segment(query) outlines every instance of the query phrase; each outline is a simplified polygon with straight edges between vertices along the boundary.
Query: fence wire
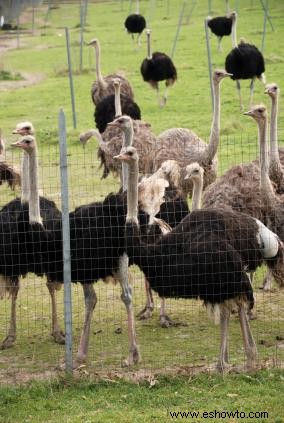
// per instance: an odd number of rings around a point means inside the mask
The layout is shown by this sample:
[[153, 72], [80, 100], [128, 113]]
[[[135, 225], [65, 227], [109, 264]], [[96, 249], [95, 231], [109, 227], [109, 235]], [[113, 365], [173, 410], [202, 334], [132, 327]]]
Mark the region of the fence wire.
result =
[[[209, 320], [205, 308], [200, 300], [166, 298], [166, 312], [175, 324], [167, 328], [160, 327], [160, 318], [161, 298], [154, 292], [154, 304], [151, 318], [144, 320], [136, 319], [137, 335], [142, 361], [139, 367], [153, 371], [169, 371], [194, 367], [210, 369], [217, 360], [219, 347], [219, 327]], [[64, 345], [56, 344], [52, 336], [51, 300], [46, 285], [46, 276], [40, 277], [28, 272], [26, 277], [20, 279], [20, 289], [16, 308], [17, 314], [17, 336], [13, 346], [0, 352], [1, 372], [4, 376], [9, 364], [9, 374], [15, 372], [41, 373], [62, 365], [64, 358]], [[127, 317], [124, 305], [120, 297], [121, 293], [120, 284], [105, 283], [100, 280], [94, 286], [98, 300], [93, 314], [88, 357], [89, 368], [96, 371], [122, 370], [123, 361], [128, 355]], [[264, 265], [258, 272], [253, 284], [255, 300], [254, 313], [256, 319], [250, 322], [259, 353], [260, 362], [279, 367], [283, 359], [283, 293], [276, 285], [268, 292], [259, 289], [266, 271]], [[96, 142], [87, 145], [84, 150], [81, 145], [72, 146], [72, 154], [68, 154], [69, 190], [69, 198], [70, 210], [93, 201], [101, 201], [111, 192], [117, 192], [119, 188], [119, 181], [110, 176], [104, 180], [100, 180], [101, 173], [96, 155]], [[40, 184], [41, 194], [53, 201], [60, 209], [60, 196], [59, 153], [57, 145], [45, 145], [39, 156]], [[72, 283], [72, 291], [73, 351], [75, 360], [84, 320], [84, 299], [81, 285]], [[134, 315], [138, 315], [146, 304], [146, 300], [143, 274], [136, 265], [129, 268], [129, 276], [133, 292]], [[230, 360], [231, 364], [244, 363], [245, 357], [237, 314], [233, 315], [230, 324]], [[11, 300], [6, 294], [0, 304], [0, 330], [3, 342], [9, 328]], [[64, 332], [63, 301], [63, 289], [55, 292], [60, 328]], [[9, 189], [1, 186], [1, 206], [14, 196]], [[101, 239], [102, 247], [105, 242], [115, 242], [115, 228], [108, 227], [109, 240]], [[233, 149], [234, 140], [227, 137], [220, 140], [221, 144]], [[251, 145], [252, 152], [251, 157], [255, 157], [255, 141], [244, 137], [247, 146]], [[8, 158], [15, 165], [19, 163], [19, 156], [14, 152]], [[88, 249], [88, 243], [91, 233], [85, 232], [85, 248]], [[232, 163], [240, 163], [243, 152], [240, 156], [232, 157]], [[79, 272], [84, 272], [85, 262], [81, 260]], [[102, 256], [100, 266], [104, 267], [104, 260]], [[92, 226], [91, 217], [88, 223]]]

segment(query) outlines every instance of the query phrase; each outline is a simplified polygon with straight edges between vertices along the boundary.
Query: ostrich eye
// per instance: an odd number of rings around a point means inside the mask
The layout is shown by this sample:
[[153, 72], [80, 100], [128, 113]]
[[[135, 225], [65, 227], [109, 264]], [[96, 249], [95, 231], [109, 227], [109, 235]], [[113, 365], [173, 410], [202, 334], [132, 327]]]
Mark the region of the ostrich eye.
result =
[[30, 140], [26, 140], [25, 142], [26, 144], [30, 144], [32, 142]]

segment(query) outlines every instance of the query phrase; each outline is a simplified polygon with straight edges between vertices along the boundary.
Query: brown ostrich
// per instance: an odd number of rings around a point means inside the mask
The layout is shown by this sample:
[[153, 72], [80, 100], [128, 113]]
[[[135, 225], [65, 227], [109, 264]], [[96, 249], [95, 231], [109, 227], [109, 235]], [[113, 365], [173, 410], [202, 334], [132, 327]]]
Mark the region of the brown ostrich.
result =
[[[268, 119], [267, 114], [266, 107], [262, 105], [257, 105], [244, 114], [254, 118], [257, 122], [259, 135], [260, 159], [260, 190], [263, 200], [263, 204], [266, 210], [266, 218], [267, 226], [273, 230], [278, 235], [282, 242], [284, 241], [284, 214], [283, 210], [284, 202], [284, 195], [276, 195], [274, 188], [269, 177], [270, 165], [268, 156], [267, 133], [267, 123]], [[263, 289], [266, 290], [270, 289], [273, 278], [270, 269], [264, 280]], [[275, 278], [280, 287], [284, 287], [284, 279]], [[283, 263], [283, 269], [284, 267], [284, 261]]]
[[[121, 176], [121, 165], [120, 161], [114, 159], [113, 157], [119, 154], [123, 144], [123, 134], [116, 128], [108, 124], [105, 132], [101, 135], [97, 130], [92, 129], [80, 135], [80, 140], [84, 145], [93, 135], [99, 140], [98, 156], [101, 162], [100, 167], [104, 168], [102, 178], [106, 178], [111, 173], [115, 176]], [[133, 120], [133, 124], [130, 135], [133, 139], [133, 144], [139, 152], [141, 157], [140, 164], [140, 173], [144, 175], [152, 175], [154, 162], [150, 159], [156, 144], [156, 138], [152, 132], [150, 124], [146, 122], [138, 120]]]
[[[183, 170], [189, 164], [193, 162], [198, 162], [204, 169], [204, 189], [217, 178], [217, 159], [216, 155], [219, 141], [220, 131], [220, 84], [223, 79], [231, 75], [223, 70], [216, 70], [213, 72], [214, 102], [214, 109], [209, 143], [207, 144], [192, 131], [184, 128], [175, 128], [169, 129], [160, 134], [157, 139], [157, 144], [153, 159], [155, 160], [156, 168], [159, 168], [164, 161], [168, 159], [175, 159]], [[192, 181], [181, 178], [180, 188], [187, 195], [192, 193]]]
[[[284, 176], [283, 172], [284, 160], [284, 150], [279, 150], [278, 145], [278, 129], [277, 125], [278, 113], [278, 103], [280, 91], [279, 87], [276, 83], [266, 84], [265, 94], [269, 95], [271, 99], [270, 131], [270, 147], [269, 170], [269, 176], [272, 182], [274, 182], [276, 186], [276, 191], [279, 195], [284, 193]], [[282, 164], [280, 158], [280, 154], [282, 159]]]
[[21, 177], [19, 171], [15, 168], [8, 164], [5, 158], [5, 142], [3, 137], [2, 136], [2, 132], [0, 128], [0, 185], [2, 185], [5, 181], [11, 189], [14, 190], [17, 185], [21, 185]]
[[96, 81], [92, 84], [91, 91], [92, 102], [96, 105], [105, 97], [114, 93], [113, 79], [116, 78], [120, 80], [121, 86], [121, 93], [133, 99], [134, 97], [133, 91], [131, 86], [127, 79], [122, 76], [118, 74], [111, 74], [104, 77], [101, 72], [100, 65], [100, 45], [98, 39], [92, 39], [88, 45], [95, 47], [96, 67]]

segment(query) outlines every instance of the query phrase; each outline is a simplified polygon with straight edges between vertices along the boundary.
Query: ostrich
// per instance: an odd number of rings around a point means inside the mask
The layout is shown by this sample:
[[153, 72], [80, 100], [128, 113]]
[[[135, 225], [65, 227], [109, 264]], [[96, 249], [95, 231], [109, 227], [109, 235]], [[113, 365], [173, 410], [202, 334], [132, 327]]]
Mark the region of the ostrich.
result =
[[[266, 214], [267, 226], [277, 233], [280, 239], [284, 242], [284, 231], [283, 227], [284, 219], [283, 208], [284, 200], [283, 196], [276, 195], [269, 177], [269, 171], [270, 169], [268, 157], [267, 134], [267, 123], [268, 119], [267, 114], [266, 107], [262, 105], [256, 105], [244, 114], [252, 117], [256, 122], [258, 126], [260, 155], [260, 192], [262, 196]], [[272, 282], [272, 274], [270, 269], [264, 280], [263, 289], [267, 291], [270, 287]], [[282, 278], [279, 285], [283, 288], [284, 283]]]
[[[179, 164], [184, 175], [184, 169], [186, 165], [192, 162], [198, 162], [204, 169], [204, 189], [217, 178], [217, 160], [216, 155], [219, 141], [220, 131], [220, 84], [223, 79], [232, 75], [223, 70], [215, 70], [212, 75], [214, 91], [214, 107], [209, 143], [207, 144], [192, 131], [184, 128], [174, 128], [166, 130], [158, 136], [154, 156], [155, 163], [157, 168], [161, 166], [164, 161], [168, 159], [175, 159]], [[185, 195], [191, 194], [192, 188], [192, 183], [182, 177], [180, 180], [180, 187]]]
[[[147, 242], [152, 242], [163, 233], [167, 233], [181, 221], [189, 212], [188, 204], [181, 191], [176, 187], [175, 182], [176, 169], [175, 168], [176, 163], [168, 163], [173, 161], [168, 161], [167, 166], [168, 173], [159, 169], [156, 173], [146, 178], [143, 178], [138, 187], [139, 208], [149, 215], [149, 230], [147, 236]], [[145, 307], [139, 312], [138, 316], [141, 320], [151, 318], [154, 306], [152, 291], [147, 280], [145, 278], [145, 288], [147, 301]], [[161, 297], [160, 318], [160, 327], [167, 328], [171, 326], [176, 326], [183, 323], [176, 323], [166, 314], [165, 307], [165, 299]], [[157, 219], [169, 225], [169, 229], [163, 231], [160, 225], [156, 223]]]
[[117, 117], [123, 114], [125, 114], [136, 120], [141, 120], [141, 112], [139, 106], [130, 98], [124, 95], [120, 95], [120, 80], [116, 78], [113, 80], [115, 93], [103, 98], [96, 106], [95, 110], [94, 115], [96, 126], [101, 134], [107, 129], [107, 123], [111, 122]]
[[237, 14], [234, 10], [227, 15], [228, 16], [217, 17], [213, 18], [209, 16], [207, 19], [207, 24], [211, 31], [213, 33], [217, 36], [218, 44], [218, 51], [221, 52], [222, 50], [221, 45], [221, 41], [223, 36], [229, 36], [232, 32], [232, 28], [233, 22], [237, 20]]
[[[283, 169], [279, 154], [284, 157], [283, 149], [279, 153], [278, 145], [278, 131], [277, 126], [278, 104], [280, 90], [278, 85], [274, 83], [266, 85], [265, 94], [269, 95], [271, 99], [271, 105], [270, 128], [270, 146], [269, 169], [269, 176], [272, 182], [274, 182], [276, 186], [276, 190], [278, 194], [284, 194], [284, 180]], [[284, 166], [284, 159], [283, 164]]]
[[130, 146], [124, 149], [118, 157], [127, 163], [132, 176], [128, 182], [126, 227], [125, 231], [126, 249], [129, 258], [140, 267], [154, 290], [161, 296], [179, 298], [200, 298], [213, 314], [215, 319], [220, 318], [221, 334], [221, 340], [220, 353], [217, 368], [222, 372], [228, 365], [228, 352], [227, 345], [229, 317], [232, 309], [238, 310], [248, 368], [255, 368], [257, 352], [246, 314], [246, 308], [252, 308], [254, 302], [252, 288], [248, 277], [245, 271], [246, 266], [256, 269], [264, 260], [272, 260], [271, 267], [276, 270], [276, 263], [283, 258], [283, 248], [277, 236], [257, 220], [243, 214], [213, 210], [197, 210], [191, 213], [169, 233], [163, 236], [155, 244], [148, 244], [142, 241], [137, 217], [138, 203], [138, 193], [137, 189], [138, 175], [138, 156], [135, 148]]
[[123, 76], [116, 74], [112, 74], [105, 77], [102, 76], [100, 68], [100, 45], [98, 39], [92, 39], [88, 45], [95, 47], [96, 65], [96, 81], [92, 85], [91, 92], [92, 102], [96, 105], [105, 97], [114, 93], [113, 79], [116, 78], [120, 80], [121, 86], [121, 93], [132, 99], [134, 98], [134, 94], [129, 82]]
[[[115, 176], [120, 176], [122, 186], [121, 163], [113, 158], [116, 154], [117, 156], [122, 148], [123, 140], [122, 132], [108, 123], [105, 133], [101, 134], [94, 129], [92, 129], [84, 133], [80, 134], [80, 142], [84, 145], [93, 135], [99, 140], [98, 157], [101, 163], [100, 165], [103, 169], [102, 179], [106, 178], [111, 172]], [[146, 122], [138, 120], [133, 120], [133, 125], [129, 129], [131, 138], [133, 136], [133, 144], [138, 150], [141, 156], [140, 166], [140, 172], [144, 175], [149, 175], [153, 173], [154, 159], [151, 158], [155, 150], [156, 138], [152, 132], [150, 124]]]
[[137, 43], [139, 48], [141, 45], [140, 40], [141, 34], [145, 28], [146, 26], [146, 21], [144, 17], [139, 12], [139, 0], [136, 0], [136, 13], [132, 14], [129, 15], [126, 19], [124, 23], [124, 25], [128, 33], [132, 34], [132, 38], [134, 41], [134, 34], [138, 34], [137, 37]]
[[192, 181], [193, 185], [192, 201], [191, 208], [192, 211], [196, 210], [201, 209], [202, 195], [203, 188], [204, 174], [204, 169], [196, 162], [194, 162], [186, 166], [186, 174], [185, 179], [189, 179]]
[[0, 128], [0, 185], [4, 184], [2, 183], [6, 181], [8, 185], [13, 191], [17, 185], [21, 185], [21, 177], [18, 171], [6, 162], [5, 157], [5, 142], [3, 137], [2, 136], [2, 132]]
[[[151, 31], [146, 29], [147, 39], [147, 58], [144, 59], [141, 65], [140, 70], [144, 81], [149, 83], [151, 87], [157, 90], [158, 104], [162, 107], [166, 104], [168, 95], [168, 87], [172, 86], [176, 82], [177, 78], [177, 72], [173, 62], [172, 62], [171, 58], [164, 53], [158, 52], [151, 53], [150, 37]], [[162, 99], [160, 99], [159, 92], [159, 82], [165, 80], [166, 90]]]
[[233, 45], [234, 47], [231, 51], [227, 56], [225, 62], [225, 67], [226, 71], [233, 74], [231, 78], [236, 81], [238, 93], [239, 93], [240, 108], [243, 110], [243, 105], [241, 93], [240, 80], [247, 79], [251, 79], [250, 90], [250, 104], [251, 104], [253, 95], [254, 79], [257, 78], [262, 82], [265, 83], [265, 66], [264, 59], [262, 53], [258, 50], [256, 46], [247, 43], [243, 40], [240, 41], [239, 46], [237, 43], [236, 24], [236, 20], [233, 20], [232, 33]]
[[[10, 347], [14, 345], [16, 338], [16, 303], [19, 286], [19, 275], [25, 276], [27, 272], [32, 272], [39, 276], [44, 276], [43, 263], [44, 260], [54, 261], [53, 251], [54, 247], [53, 231], [55, 226], [61, 221], [61, 213], [56, 207], [54, 202], [38, 195], [38, 180], [37, 149], [34, 137], [27, 135], [11, 146], [23, 148], [28, 158], [22, 161], [29, 168], [24, 171], [24, 176], [28, 178], [29, 183], [23, 180], [23, 185], [25, 188], [22, 192], [21, 200], [18, 198], [12, 201], [2, 208], [1, 215], [8, 215], [17, 224], [17, 228], [20, 246], [16, 251], [13, 257], [18, 253], [22, 255], [20, 259], [19, 269], [14, 276], [11, 291], [11, 312], [10, 325], [6, 339], [2, 342], [2, 349]], [[55, 289], [58, 289], [60, 285], [54, 283], [50, 286], [49, 279], [46, 284], [50, 292], [52, 307], [52, 335], [56, 343], [64, 344], [64, 335], [59, 328], [55, 298]], [[29, 192], [25, 191], [29, 184]]]

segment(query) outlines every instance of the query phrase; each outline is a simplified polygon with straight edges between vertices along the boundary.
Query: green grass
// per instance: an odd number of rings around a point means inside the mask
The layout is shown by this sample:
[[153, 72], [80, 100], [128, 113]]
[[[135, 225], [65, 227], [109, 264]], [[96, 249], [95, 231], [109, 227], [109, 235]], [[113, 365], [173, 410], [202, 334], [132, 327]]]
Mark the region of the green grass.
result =
[[12, 73], [8, 71], [4, 70], [0, 70], [0, 82], [1, 80], [6, 81], [10, 80], [14, 81], [19, 80], [23, 80], [24, 78], [18, 73]]
[[[97, 382], [75, 381], [71, 382], [56, 380], [49, 383], [32, 383], [24, 387], [10, 387], [0, 388], [0, 421], [4, 423], [24, 423], [51, 422], [63, 421], [67, 423], [88, 422], [132, 422], [137, 423], [183, 421], [181, 417], [174, 419], [170, 413], [185, 412], [213, 412], [216, 417], [208, 420], [214, 422], [227, 421], [225, 422], [248, 421], [282, 423], [284, 417], [280, 391], [283, 386], [283, 373], [272, 371], [264, 371], [252, 376], [246, 375], [236, 375], [228, 377], [224, 377], [217, 375], [204, 375], [185, 377], [175, 377], [169, 378], [164, 376], [141, 379], [139, 383], [135, 384], [114, 378], [106, 377], [104, 381]], [[230, 412], [249, 413], [266, 412], [268, 417], [250, 420], [246, 419], [220, 419], [215, 411], [221, 413]], [[184, 420], [194, 422], [205, 422], [206, 418], [189, 418]]]
[[[93, 126], [93, 105], [90, 98], [90, 87], [95, 76], [93, 51], [86, 45], [83, 52], [84, 71], [79, 74], [79, 6], [66, 5], [51, 10], [48, 22], [44, 23], [46, 7], [42, 6], [36, 13], [36, 31], [34, 36], [29, 32], [20, 36], [20, 48], [7, 50], [0, 58], [0, 68], [8, 68], [11, 73], [42, 73], [45, 77], [39, 84], [16, 90], [1, 90], [0, 123], [8, 144], [16, 138], [10, 134], [18, 121], [31, 120], [36, 128], [39, 147], [41, 184], [45, 196], [54, 199], [60, 207], [60, 176], [57, 126], [60, 107], [64, 109], [67, 121], [70, 207], [100, 199], [118, 188], [118, 181], [111, 177], [101, 182], [96, 155], [96, 141], [89, 142], [84, 152], [78, 142], [78, 133]], [[174, 59], [178, 72], [178, 82], [171, 88], [167, 106], [162, 110], [157, 107], [155, 92], [143, 82], [139, 71], [140, 63], [146, 54], [145, 35], [141, 51], [134, 51], [131, 39], [123, 30], [123, 22], [128, 12], [128, 4], [124, 1], [124, 10], [120, 10], [120, 2], [89, 4], [87, 24], [84, 34], [85, 42], [97, 36], [101, 41], [103, 74], [107, 74], [117, 70], [123, 71], [134, 87], [136, 101], [141, 108], [143, 120], [151, 123], [155, 135], [170, 127], [190, 127], [207, 141], [209, 136], [211, 121], [211, 104], [203, 21], [209, 12], [207, 0], [199, 0], [188, 26], [183, 24]], [[199, 302], [168, 300], [169, 314], [175, 319], [190, 324], [166, 330], [160, 329], [158, 322], [159, 301], [155, 296], [156, 309], [151, 321], [137, 322], [137, 333], [143, 360], [135, 369], [171, 373], [193, 366], [203, 368], [216, 362], [220, 331], [208, 319], [205, 311]], [[50, 334], [50, 302], [43, 280], [30, 275], [23, 281], [18, 304], [18, 339], [13, 349], [0, 352], [0, 375], [3, 382], [20, 382], [31, 377], [38, 378], [53, 371], [54, 367], [64, 356], [64, 347], [53, 344]], [[119, 286], [106, 286], [100, 282], [95, 286], [99, 301], [95, 310], [90, 345], [88, 374], [116, 371], [123, 376], [125, 372], [120, 363], [127, 353], [127, 331], [125, 311], [121, 303]], [[255, 123], [240, 113], [235, 84], [230, 80], [224, 80], [221, 89], [221, 136], [219, 152], [219, 174], [233, 164], [255, 159], [257, 152], [257, 132]], [[258, 318], [250, 324], [257, 342], [261, 361], [269, 366], [280, 366], [283, 361], [283, 348], [276, 338], [283, 337], [283, 293], [278, 290], [265, 294], [256, 289], [256, 307]], [[265, 44], [266, 74], [268, 82], [276, 81], [284, 89], [284, 54], [282, 41], [284, 34], [284, 3], [277, 0], [270, 0], [269, 5], [275, 31], [268, 26]], [[165, 379], [154, 389], [142, 387], [149, 396], [144, 405], [139, 399], [140, 387], [133, 387], [137, 407], [144, 408], [148, 420], [143, 420], [143, 414], [139, 421], [154, 421], [157, 410], [157, 420], [165, 421], [161, 397], [165, 396], [164, 404], [187, 406], [179, 396], [179, 391], [192, 393], [185, 381], [173, 380], [172, 385]], [[33, 396], [38, 388], [43, 398], [49, 396], [46, 404], [36, 401], [34, 406], [48, 410], [53, 402], [58, 405], [48, 417], [54, 420], [62, 407], [70, 413], [70, 421], [81, 421], [84, 410], [85, 399], [81, 397], [72, 405], [72, 389], [59, 384], [53, 398], [54, 386], [36, 385], [29, 390], [15, 391], [15, 397], [24, 402], [25, 395]], [[170, 15], [166, 16], [166, 1], [156, 1], [157, 6], [151, 17], [153, 49], [170, 53], [180, 10], [181, 0], [170, 0]], [[263, 14], [259, 1], [240, 0], [238, 34], [260, 47], [262, 36]], [[266, 379], [239, 397], [229, 398], [229, 402], [244, 398], [257, 405], [257, 388], [262, 387], [261, 405], [268, 404], [275, 412], [274, 422], [279, 414], [270, 389], [281, 380], [277, 371], [270, 380], [269, 372], [255, 377], [233, 376], [228, 379], [228, 392], [232, 391], [234, 381], [238, 381], [240, 388], [251, 380]], [[123, 420], [123, 411], [114, 407], [112, 399], [125, 390], [132, 390], [128, 384], [100, 384], [97, 392], [113, 389], [113, 394], [101, 395], [98, 415], [89, 414], [91, 420], [107, 418], [111, 421], [117, 411], [121, 421], [134, 421], [134, 409], [128, 410], [133, 419]], [[64, 31], [65, 26], [69, 26], [77, 116], [77, 128], [73, 130]], [[81, 288], [73, 287], [74, 353], [78, 344], [84, 314]], [[244, 359], [238, 320], [233, 317], [231, 322], [230, 355], [231, 363], [241, 363]], [[143, 277], [137, 270], [130, 270], [133, 278], [135, 313], [144, 305]], [[217, 53], [217, 40], [213, 36], [211, 42], [214, 67], [223, 67], [226, 52], [231, 48], [230, 39], [223, 39], [224, 54]], [[9, 299], [0, 302], [0, 332], [4, 338], [9, 318]], [[262, 84], [255, 82], [255, 102], [270, 105]], [[283, 145], [284, 110], [281, 97], [279, 112], [279, 138]], [[218, 386], [212, 392], [227, 392], [221, 378], [212, 376], [207, 380]], [[18, 166], [20, 161], [19, 151], [7, 150], [7, 159]], [[15, 196], [2, 185], [0, 205], [4, 204]], [[214, 15], [224, 13], [224, 0], [214, 0]], [[211, 390], [200, 394], [198, 406], [203, 410]], [[3, 421], [16, 421], [20, 407], [13, 411], [14, 417], [3, 414]], [[58, 295], [59, 312], [63, 323], [63, 296], [61, 291]], [[244, 99], [248, 105], [249, 82], [242, 83]], [[143, 0], [141, 4], [141, 11], [147, 18], [149, 1]], [[255, 286], [260, 286], [264, 269], [257, 273]], [[152, 393], [160, 391], [161, 398], [151, 403]], [[84, 392], [93, 389], [79, 384], [74, 387]], [[30, 21], [22, 21], [20, 26], [30, 30]], [[18, 421], [36, 421], [28, 414]], [[172, 395], [176, 403], [167, 397], [167, 385]], [[207, 385], [205, 376], [195, 379]], [[123, 329], [121, 334], [114, 333], [118, 327]], [[108, 406], [102, 401], [108, 401], [110, 409], [108, 416]], [[50, 421], [43, 416], [38, 421]], [[11, 38], [2, 40], [4, 45]]]

